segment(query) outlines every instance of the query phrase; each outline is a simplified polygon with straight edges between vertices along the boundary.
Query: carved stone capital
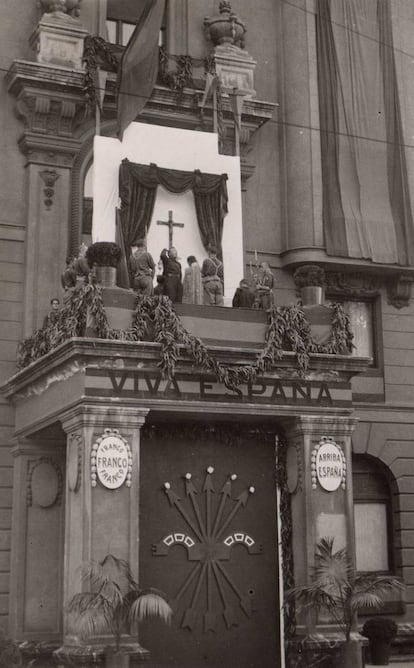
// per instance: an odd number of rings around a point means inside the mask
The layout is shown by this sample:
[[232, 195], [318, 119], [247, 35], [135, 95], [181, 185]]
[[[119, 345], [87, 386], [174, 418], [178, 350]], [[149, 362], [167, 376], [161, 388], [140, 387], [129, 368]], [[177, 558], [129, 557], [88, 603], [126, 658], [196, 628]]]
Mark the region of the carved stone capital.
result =
[[26, 153], [32, 150], [44, 150], [50, 152], [60, 152], [64, 154], [73, 156], [79, 149], [81, 143], [74, 139], [74, 131], [85, 118], [85, 99], [83, 93], [83, 73], [74, 71], [67, 68], [52, 67], [46, 64], [20, 61], [15, 61], [6, 75], [8, 90], [16, 99], [16, 115], [23, 120], [25, 131], [19, 143], [21, 150]]
[[389, 304], [399, 309], [404, 307], [408, 307], [410, 302], [412, 289], [412, 284], [414, 281], [414, 275], [406, 273], [402, 273], [388, 278], [386, 282], [388, 301]]

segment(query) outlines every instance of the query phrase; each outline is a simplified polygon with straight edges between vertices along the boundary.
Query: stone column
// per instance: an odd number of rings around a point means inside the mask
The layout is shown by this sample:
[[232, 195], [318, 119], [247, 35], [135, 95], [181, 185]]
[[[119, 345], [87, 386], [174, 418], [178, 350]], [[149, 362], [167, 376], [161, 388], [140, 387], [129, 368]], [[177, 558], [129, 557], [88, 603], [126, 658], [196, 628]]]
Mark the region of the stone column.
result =
[[35, 645], [40, 643], [56, 648], [61, 639], [62, 629], [62, 586], [64, 529], [64, 485], [65, 473], [64, 444], [54, 440], [20, 440], [12, 451], [14, 459], [13, 502], [11, 561], [9, 630], [11, 636], [19, 640], [31, 641]]
[[[352, 467], [351, 466], [351, 436], [357, 420], [349, 416], [304, 416], [296, 418], [286, 426], [286, 434], [288, 441], [287, 464], [288, 488], [291, 494], [292, 526], [292, 535], [295, 585], [299, 586], [310, 582], [316, 544], [322, 537], [334, 537], [334, 550], [346, 547], [351, 557], [355, 554], [353, 519]], [[323, 448], [319, 456], [323, 459], [322, 451], [338, 453], [342, 460], [342, 477], [328, 476], [322, 468], [325, 462], [317, 460], [319, 448]], [[312, 611], [297, 615], [298, 635], [306, 635], [315, 631]], [[334, 487], [338, 485], [336, 489], [329, 491], [321, 485]], [[327, 466], [333, 462], [326, 461]]]
[[290, 251], [323, 246], [321, 176], [318, 95], [316, 55], [316, 34], [313, 4], [308, 0], [300, 0], [294, 3], [282, 3], [281, 7], [280, 42], [282, 46], [281, 53], [282, 64], [280, 70], [282, 74], [280, 96], [281, 103], [280, 120], [283, 133], [281, 172], [285, 175], [285, 251]]
[[[62, 425], [67, 435], [67, 473], [65, 551], [63, 585], [63, 645], [58, 651], [59, 663], [89, 665], [88, 657], [102, 652], [105, 645], [109, 644], [109, 638], [88, 640], [83, 647], [74, 636], [65, 610], [73, 595], [82, 591], [81, 565], [92, 560], [98, 561], [108, 554], [127, 560], [134, 576], [138, 580], [139, 548], [139, 501], [140, 431], [148, 411], [144, 409], [114, 408], [99, 405], [77, 406], [61, 418]], [[109, 433], [122, 439], [129, 451], [131, 468], [124, 482], [117, 488], [105, 487], [96, 471], [97, 464], [96, 455], [97, 444]], [[131, 653], [136, 659], [145, 658], [147, 652], [141, 648], [136, 637], [129, 639]]]

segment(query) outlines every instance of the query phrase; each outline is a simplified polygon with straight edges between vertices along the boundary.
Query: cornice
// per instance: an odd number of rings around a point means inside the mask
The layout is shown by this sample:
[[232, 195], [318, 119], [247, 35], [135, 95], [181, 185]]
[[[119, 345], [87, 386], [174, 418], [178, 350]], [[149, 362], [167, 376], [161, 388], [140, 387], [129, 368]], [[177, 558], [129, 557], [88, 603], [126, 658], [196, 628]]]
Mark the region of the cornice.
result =
[[[69, 377], [76, 373], [83, 373], [87, 366], [98, 366], [117, 369], [121, 363], [123, 368], [136, 368], [137, 359], [158, 364], [160, 344], [148, 342], [137, 342], [119, 341], [85, 338], [72, 338], [16, 374], [0, 387], [0, 391], [10, 400], [16, 399], [30, 387], [42, 389], [46, 378], [53, 380], [54, 375]], [[311, 354], [309, 367], [306, 379], [330, 378], [334, 382], [348, 380], [353, 376], [364, 371], [369, 363], [369, 358], [341, 355], [333, 355]], [[219, 346], [212, 346], [208, 348], [220, 362], [238, 365], [251, 363], [257, 358], [258, 350]], [[298, 378], [298, 367], [294, 352], [284, 352], [283, 357], [268, 375], [287, 379]], [[184, 346], [179, 346], [179, 358], [177, 367], [194, 369], [194, 374], [201, 373], [194, 367], [192, 359], [187, 353]]]

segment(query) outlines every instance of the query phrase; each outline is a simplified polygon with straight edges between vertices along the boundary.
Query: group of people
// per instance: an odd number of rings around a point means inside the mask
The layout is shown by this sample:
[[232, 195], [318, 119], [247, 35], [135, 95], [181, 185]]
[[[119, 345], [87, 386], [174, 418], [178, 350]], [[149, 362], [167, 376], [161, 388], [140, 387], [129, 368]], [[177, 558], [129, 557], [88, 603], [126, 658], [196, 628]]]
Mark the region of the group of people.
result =
[[[187, 259], [187, 265], [183, 275], [176, 248], [165, 249], [161, 252], [159, 264], [159, 272], [156, 276], [157, 268], [152, 256], [147, 249], [145, 240], [141, 240], [137, 244], [129, 260], [129, 268], [134, 290], [141, 295], [166, 295], [175, 303], [214, 305], [223, 305], [224, 283], [223, 264], [217, 256], [217, 248], [210, 246], [207, 257], [200, 267], [195, 256], [191, 254]], [[263, 261], [252, 285], [245, 279], [241, 280], [233, 299], [232, 307], [243, 308], [254, 308], [266, 310], [270, 309], [273, 303], [273, 290], [274, 278], [268, 263]], [[154, 289], [154, 277], [157, 282]]]
[[221, 261], [217, 256], [217, 248], [210, 246], [207, 257], [200, 267], [195, 256], [191, 255], [187, 259], [187, 266], [183, 275], [176, 248], [163, 249], [160, 256], [160, 272], [156, 277], [157, 284], [154, 289], [153, 283], [156, 272], [156, 266], [152, 256], [147, 249], [144, 239], [137, 243], [136, 247], [129, 260], [129, 266], [134, 290], [141, 295], [166, 295], [175, 303], [181, 303], [215, 305], [223, 305], [224, 284], [223, 265]]
[[267, 262], [262, 262], [259, 271], [251, 284], [246, 278], [241, 280], [239, 286], [236, 290], [232, 303], [233, 307], [238, 308], [250, 308], [268, 310], [273, 306], [273, 296], [274, 276]]

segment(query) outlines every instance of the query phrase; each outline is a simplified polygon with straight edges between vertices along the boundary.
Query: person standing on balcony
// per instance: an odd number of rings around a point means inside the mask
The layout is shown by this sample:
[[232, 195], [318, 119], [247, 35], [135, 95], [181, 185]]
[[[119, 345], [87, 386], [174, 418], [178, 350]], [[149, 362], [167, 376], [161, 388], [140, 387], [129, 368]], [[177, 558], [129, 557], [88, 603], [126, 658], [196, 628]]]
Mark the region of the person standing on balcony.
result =
[[172, 246], [169, 250], [165, 249], [161, 252], [161, 260], [163, 264], [164, 288], [164, 295], [169, 297], [172, 302], [181, 303], [183, 295], [182, 276], [182, 272], [181, 265], [177, 258], [178, 254], [176, 248]]
[[135, 292], [143, 296], [152, 296], [153, 292], [153, 280], [155, 272], [155, 264], [151, 254], [147, 251], [145, 240], [138, 240], [135, 252], [131, 255], [129, 263], [130, 271], [133, 278], [133, 285]]
[[206, 305], [223, 305], [224, 283], [223, 265], [217, 256], [217, 251], [215, 247], [211, 246], [208, 253], [209, 257], [204, 260], [201, 271], [203, 286], [203, 303]]
[[203, 304], [203, 287], [200, 268], [195, 256], [191, 255], [187, 259], [188, 266], [185, 270], [183, 282], [183, 303], [192, 304]]

